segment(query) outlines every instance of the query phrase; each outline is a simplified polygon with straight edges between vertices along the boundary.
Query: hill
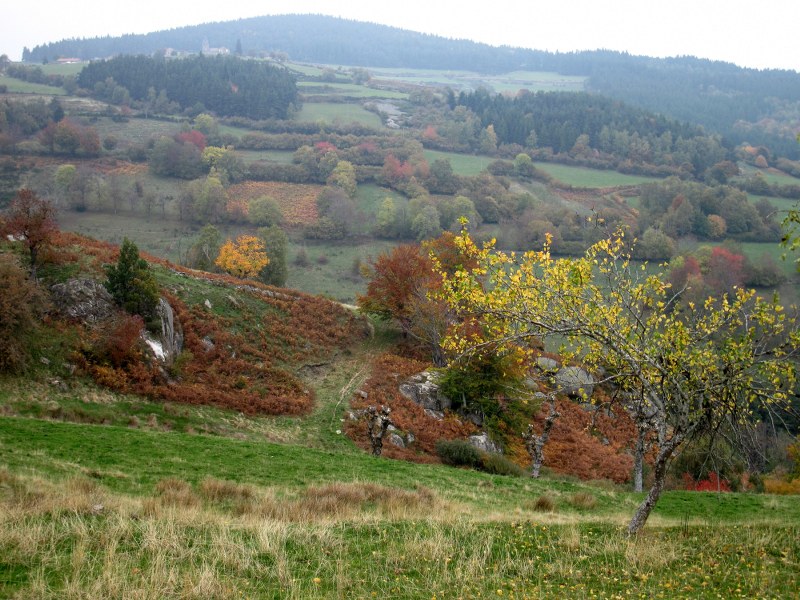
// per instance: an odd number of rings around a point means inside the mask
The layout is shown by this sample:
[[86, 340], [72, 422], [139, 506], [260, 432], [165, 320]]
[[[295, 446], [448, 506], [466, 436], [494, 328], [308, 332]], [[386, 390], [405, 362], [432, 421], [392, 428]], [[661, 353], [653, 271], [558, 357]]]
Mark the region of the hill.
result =
[[[608, 482], [588, 484], [551, 475], [539, 480], [377, 458], [359, 450], [363, 431], [350, 440], [341, 432], [350, 399], [390, 402], [403, 414], [388, 392], [413, 361], [394, 359], [372, 361], [394, 345], [385, 329], [372, 338], [362, 337], [358, 321], [337, 304], [300, 294], [181, 269], [151, 258], [151, 269], [179, 315], [190, 355], [206, 353], [225, 358], [207, 365], [213, 377], [196, 386], [206, 362], [189, 355], [164, 374], [174, 388], [186, 388], [188, 394], [163, 397], [155, 385], [143, 395], [108, 390], [109, 378], [89, 378], [101, 355], [90, 330], [51, 309], [38, 330], [25, 333], [32, 361], [24, 375], [0, 377], [0, 597], [105, 597], [268, 598], [281, 597], [497, 597], [654, 595], [666, 590], [685, 596], [787, 596], [796, 589], [800, 551], [796, 527], [798, 504], [789, 498], [749, 494], [665, 493], [646, 536], [629, 540], [619, 528], [640, 497]], [[113, 246], [64, 234], [39, 270], [44, 282], [100, 275], [99, 266], [115, 259]], [[213, 398], [230, 384], [243, 399], [260, 383], [256, 370], [284, 382], [295, 376], [314, 401], [297, 414], [277, 416], [252, 404], [227, 406]], [[4, 267], [18, 259], [6, 242], [0, 255]], [[118, 378], [136, 371], [132, 363], [115, 370]], [[291, 305], [312, 318], [298, 322]], [[74, 371], [76, 351], [85, 357]], [[273, 359], [283, 371], [268, 369]]]
[[587, 77], [586, 90], [603, 94], [680, 120], [698, 124], [724, 135], [734, 144], [747, 141], [754, 145], [766, 145], [790, 159], [799, 157], [794, 138], [799, 122], [800, 74], [791, 71], [743, 69], [731, 64], [692, 57], [659, 59], [606, 51], [559, 53], [508, 47], [494, 47], [465, 40], [455, 40], [379, 25], [317, 15], [282, 15], [200, 25], [138, 35], [52, 42], [23, 52], [25, 62], [42, 62], [64, 56], [92, 59], [122, 54], [151, 54], [169, 48], [196, 53], [201, 51], [205, 39], [211, 47], [241, 48], [244, 55], [289, 55], [294, 61], [366, 67], [394, 67], [475, 71], [486, 73], [506, 73], [514, 71], [546, 71]]

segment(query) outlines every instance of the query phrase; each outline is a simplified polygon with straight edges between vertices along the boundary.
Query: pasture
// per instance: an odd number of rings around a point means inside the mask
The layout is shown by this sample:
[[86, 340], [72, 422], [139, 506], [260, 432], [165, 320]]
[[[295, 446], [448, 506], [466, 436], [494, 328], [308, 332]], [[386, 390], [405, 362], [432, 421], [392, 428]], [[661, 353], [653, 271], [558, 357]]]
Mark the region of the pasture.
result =
[[381, 130], [383, 126], [379, 116], [365, 109], [358, 104], [342, 103], [316, 103], [306, 102], [295, 118], [299, 121], [332, 124], [344, 124], [355, 123]]
[[5, 86], [8, 93], [15, 94], [34, 94], [48, 96], [62, 96], [67, 94], [63, 88], [28, 82], [0, 74], [0, 86]]

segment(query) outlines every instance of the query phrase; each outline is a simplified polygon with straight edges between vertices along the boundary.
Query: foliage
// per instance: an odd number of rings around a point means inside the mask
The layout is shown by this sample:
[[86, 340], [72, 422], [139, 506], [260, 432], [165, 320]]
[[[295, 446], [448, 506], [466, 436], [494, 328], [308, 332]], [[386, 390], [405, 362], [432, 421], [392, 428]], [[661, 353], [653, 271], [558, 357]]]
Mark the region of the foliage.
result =
[[197, 240], [187, 251], [186, 261], [186, 265], [192, 268], [208, 271], [212, 269], [222, 244], [222, 237], [220, 232], [214, 225], [208, 224], [201, 229]]
[[466, 466], [472, 468], [478, 468], [481, 464], [482, 458], [481, 453], [478, 448], [466, 440], [461, 439], [447, 440], [442, 439], [436, 442], [436, 452], [441, 459], [443, 463], [453, 466]]
[[234, 241], [228, 240], [223, 244], [214, 264], [234, 276], [242, 278], [254, 278], [265, 267], [269, 264], [270, 260], [265, 251], [264, 242], [258, 238], [253, 236], [241, 235]]
[[282, 218], [281, 210], [275, 199], [265, 195], [254, 199], [249, 202], [247, 210], [247, 214], [248, 222], [254, 225], [268, 227], [280, 225]]
[[106, 287], [116, 303], [129, 313], [141, 315], [145, 320], [153, 319], [159, 298], [159, 288], [148, 262], [140, 257], [136, 244], [125, 238], [119, 252], [117, 263], [106, 267]]
[[201, 55], [173, 61], [141, 56], [118, 56], [107, 60], [93, 61], [82, 70], [77, 80], [81, 87], [92, 90], [97, 83], [103, 83], [109, 78], [126, 89], [133, 100], [146, 101], [151, 88], [158, 91], [163, 90], [168, 98], [178, 102], [184, 109], [199, 104], [220, 115], [238, 115], [255, 119], [286, 118], [291, 104], [298, 102], [295, 78], [285, 70], [260, 61], [244, 60], [232, 57], [205, 57]]
[[480, 336], [466, 336], [457, 331], [447, 338], [446, 347], [458, 357], [498, 355], [498, 348], [531, 347], [530, 341], [557, 336], [566, 341], [561, 350], [563, 360], [579, 360], [592, 369], [602, 368], [623, 396], [648, 406], [641, 420], [658, 438], [659, 448], [654, 467], [654, 484], [628, 527], [632, 534], [640, 529], [660, 496], [669, 460], [681, 451], [685, 442], [730, 420], [745, 419], [752, 404], [772, 406], [785, 403], [796, 376], [794, 361], [800, 345], [800, 334], [793, 319], [786, 317], [779, 303], [760, 300], [753, 291], [737, 290], [734, 296], [707, 300], [701, 309], [689, 301], [684, 309], [676, 307], [677, 298], [662, 278], [631, 267], [621, 236], [596, 243], [582, 258], [555, 260], [547, 247], [518, 256], [476, 247], [466, 232], [457, 239], [461, 252], [479, 261], [478, 268], [457, 270], [453, 275], [443, 274], [443, 296], [463, 318], [481, 321]]
[[269, 263], [261, 269], [258, 275], [259, 279], [266, 284], [281, 287], [285, 286], [288, 273], [287, 268], [287, 256], [288, 238], [286, 234], [280, 227], [274, 225], [270, 227], [260, 228], [258, 231], [258, 237], [263, 241], [265, 251], [269, 259]]
[[43, 294], [34, 282], [28, 278], [12, 255], [1, 253], [0, 258], [0, 373], [18, 372], [23, 370], [27, 365], [31, 349], [30, 334], [38, 327], [39, 311], [43, 305]]
[[523, 468], [507, 457], [501, 454], [493, 453], [486, 453], [481, 457], [480, 470], [491, 474], [518, 477], [524, 477], [526, 474]]
[[35, 278], [41, 252], [50, 243], [58, 228], [55, 217], [55, 209], [50, 201], [40, 198], [31, 190], [26, 188], [19, 191], [10, 206], [0, 232], [21, 237], [24, 244], [27, 248], [29, 254], [31, 274]]

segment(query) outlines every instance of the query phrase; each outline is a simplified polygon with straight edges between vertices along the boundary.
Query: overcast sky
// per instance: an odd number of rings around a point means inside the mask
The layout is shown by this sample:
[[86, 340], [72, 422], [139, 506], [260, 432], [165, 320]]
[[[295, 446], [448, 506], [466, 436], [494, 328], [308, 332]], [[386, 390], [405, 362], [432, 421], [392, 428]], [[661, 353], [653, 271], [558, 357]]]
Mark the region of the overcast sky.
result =
[[609, 49], [650, 56], [693, 55], [755, 68], [782, 68], [800, 71], [800, 0], [546, 0], [405, 0], [398, 2], [351, 0], [328, 1], [298, 0], [235, 0], [231, 1], [141, 0], [127, 1], [101, 0], [40, 0], [33, 2], [10, 0], [0, 13], [0, 53], [19, 61], [23, 47], [69, 38], [142, 33], [195, 24], [273, 14], [324, 14], [389, 25], [422, 32], [489, 43], [555, 51]]

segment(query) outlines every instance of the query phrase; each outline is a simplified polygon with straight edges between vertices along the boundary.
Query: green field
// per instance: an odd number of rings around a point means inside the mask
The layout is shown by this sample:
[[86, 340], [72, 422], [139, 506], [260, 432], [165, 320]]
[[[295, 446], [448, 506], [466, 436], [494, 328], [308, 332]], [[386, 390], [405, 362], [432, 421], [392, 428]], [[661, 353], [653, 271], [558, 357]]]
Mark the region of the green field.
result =
[[63, 88], [34, 83], [27, 82], [14, 78], [3, 75], [0, 75], [0, 86], [6, 86], [9, 93], [32, 94], [36, 94], [48, 96], [59, 95], [66, 95], [66, 91]]
[[622, 186], [632, 186], [657, 180], [659, 178], [624, 174], [610, 170], [603, 170], [550, 163], [537, 162], [534, 166], [547, 173], [560, 182], [577, 187], [590, 188], [600, 188]]
[[497, 159], [487, 156], [471, 155], [433, 150], [425, 149], [424, 154], [429, 163], [439, 159], [449, 160], [455, 174], [465, 176], [473, 176], [478, 174], [487, 168], [486, 167]]
[[307, 103], [303, 104], [302, 108], [295, 118], [299, 121], [333, 124], [343, 124], [356, 123], [382, 130], [382, 123], [380, 117], [358, 105], [345, 103]]
[[742, 172], [742, 176], [751, 176], [756, 173], [760, 173], [764, 180], [771, 185], [800, 185], [800, 179], [799, 179], [788, 174], [774, 169], [763, 169], [754, 167], [746, 164], [740, 163], [740, 168]]
[[283, 164], [291, 164], [294, 153], [293, 151], [273, 150], [237, 150], [236, 154], [241, 157], [248, 164], [256, 161], [261, 160]]
[[[352, 305], [357, 294], [365, 293], [366, 283], [357, 271], [358, 261], [365, 262], [371, 257], [375, 257], [393, 247], [397, 242], [370, 239], [363, 241], [350, 240], [340, 243], [320, 243], [308, 241], [291, 241], [288, 253], [289, 270], [286, 286], [314, 294], [322, 295]], [[306, 254], [309, 263], [306, 267], [293, 264], [300, 250]]]
[[40, 65], [43, 72], [48, 75], [53, 74], [65, 76], [70, 75], [76, 75], [80, 73], [86, 65], [86, 61], [81, 63], [69, 63], [65, 64], [51, 63]]
[[298, 82], [299, 92], [307, 97], [316, 96], [330, 96], [334, 95], [346, 98], [372, 98], [395, 99], [407, 99], [409, 94], [397, 91], [376, 89], [367, 86], [350, 83], [336, 83], [330, 84], [318, 82]]

